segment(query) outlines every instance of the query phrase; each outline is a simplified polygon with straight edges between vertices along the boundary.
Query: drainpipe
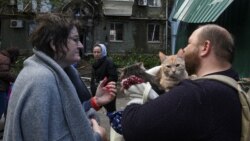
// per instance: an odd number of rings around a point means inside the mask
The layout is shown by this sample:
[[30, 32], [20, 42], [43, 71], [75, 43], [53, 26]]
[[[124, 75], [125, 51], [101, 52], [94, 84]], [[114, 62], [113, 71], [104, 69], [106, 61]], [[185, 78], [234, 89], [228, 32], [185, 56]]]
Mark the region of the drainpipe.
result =
[[169, 21], [171, 24], [171, 54], [175, 54], [176, 46], [176, 38], [180, 22], [181, 21], [175, 20], [177, 21], [173, 21], [173, 16], [175, 15], [173, 15], [175, 12], [176, 7], [178, 2], [178, 0], [176, 0], [174, 4], [173, 8], [169, 17]]
[[171, 24], [171, 41], [172, 45], [171, 46], [172, 54], [175, 54], [176, 46], [176, 40], [177, 32], [179, 27], [179, 23], [181, 22], [177, 21], [172, 21]]
[[168, 0], [166, 0], [166, 40], [165, 38], [166, 42], [165, 40], [166, 46], [166, 53], [167, 55], [168, 45]]
[[23, 12], [24, 10], [23, 0], [17, 0], [17, 8], [18, 12]]
[[37, 11], [37, 0], [32, 0], [31, 4], [32, 2], [32, 12], [36, 13]]

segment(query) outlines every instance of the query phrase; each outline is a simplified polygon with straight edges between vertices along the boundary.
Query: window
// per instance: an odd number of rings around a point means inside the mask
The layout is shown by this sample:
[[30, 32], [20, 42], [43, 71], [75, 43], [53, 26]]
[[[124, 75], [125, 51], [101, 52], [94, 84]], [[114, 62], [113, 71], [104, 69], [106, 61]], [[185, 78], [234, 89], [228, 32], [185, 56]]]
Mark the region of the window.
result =
[[121, 23], [111, 23], [110, 26], [110, 36], [109, 37], [110, 41], [122, 41], [123, 39], [123, 24]]
[[159, 42], [160, 40], [160, 25], [158, 24], [148, 24], [148, 41], [151, 42]]
[[141, 6], [147, 6], [147, 0], [138, 0], [138, 5]]
[[31, 35], [31, 34], [34, 30], [36, 26], [36, 23], [33, 21], [32, 20], [29, 24], [29, 35]]
[[147, 0], [148, 6], [155, 7], [161, 7], [161, 0]]

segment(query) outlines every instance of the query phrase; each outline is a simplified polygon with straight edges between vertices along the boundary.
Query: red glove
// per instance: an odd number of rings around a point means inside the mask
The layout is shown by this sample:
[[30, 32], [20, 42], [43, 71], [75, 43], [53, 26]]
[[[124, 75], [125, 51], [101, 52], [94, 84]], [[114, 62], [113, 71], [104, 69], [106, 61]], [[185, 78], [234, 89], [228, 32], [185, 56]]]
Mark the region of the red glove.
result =
[[124, 89], [127, 89], [132, 85], [143, 83], [144, 83], [144, 80], [141, 78], [137, 77], [133, 75], [127, 78], [122, 80], [121, 84]]

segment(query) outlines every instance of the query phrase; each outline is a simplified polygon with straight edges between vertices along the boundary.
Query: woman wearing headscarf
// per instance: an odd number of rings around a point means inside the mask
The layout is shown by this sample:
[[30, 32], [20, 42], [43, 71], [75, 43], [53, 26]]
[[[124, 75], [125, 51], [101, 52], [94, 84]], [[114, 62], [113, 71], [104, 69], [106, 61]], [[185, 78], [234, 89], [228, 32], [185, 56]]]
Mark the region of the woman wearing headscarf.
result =
[[[100, 81], [107, 77], [108, 81], [113, 81], [117, 82], [118, 78], [118, 75], [117, 70], [115, 65], [111, 59], [107, 57], [107, 53], [106, 46], [103, 44], [95, 44], [93, 50], [93, 54], [95, 61], [92, 66], [91, 86], [91, 91], [93, 95], [96, 93], [96, 89]], [[107, 111], [108, 112], [112, 112], [116, 110], [116, 99], [115, 99], [106, 105], [104, 105], [104, 106]]]

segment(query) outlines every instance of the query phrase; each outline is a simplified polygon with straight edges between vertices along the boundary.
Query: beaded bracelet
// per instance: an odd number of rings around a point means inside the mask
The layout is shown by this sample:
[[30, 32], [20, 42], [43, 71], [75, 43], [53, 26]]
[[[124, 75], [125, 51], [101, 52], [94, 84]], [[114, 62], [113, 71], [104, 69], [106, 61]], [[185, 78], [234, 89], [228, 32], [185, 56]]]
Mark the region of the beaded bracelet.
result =
[[96, 98], [94, 97], [92, 97], [90, 101], [92, 107], [97, 111], [102, 107], [98, 105], [96, 101]]

